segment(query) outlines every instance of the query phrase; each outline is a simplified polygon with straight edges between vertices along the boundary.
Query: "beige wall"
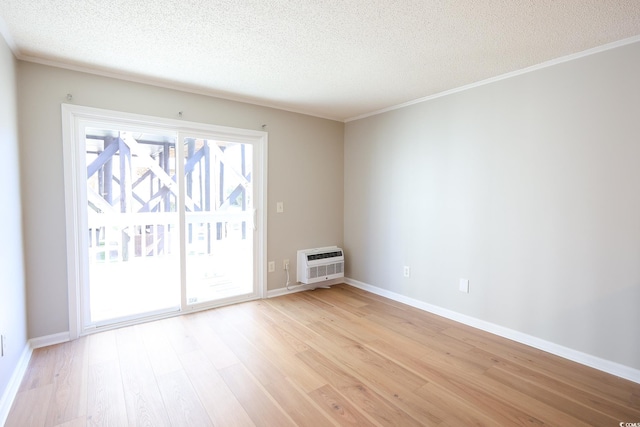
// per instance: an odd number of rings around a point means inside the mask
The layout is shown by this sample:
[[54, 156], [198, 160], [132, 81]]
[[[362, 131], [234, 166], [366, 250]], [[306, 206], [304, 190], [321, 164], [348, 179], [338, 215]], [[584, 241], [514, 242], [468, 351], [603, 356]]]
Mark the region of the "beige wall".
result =
[[[261, 130], [264, 123], [269, 134], [268, 197], [268, 258], [281, 267], [283, 258], [295, 259], [297, 249], [333, 244], [342, 245], [343, 231], [343, 123], [278, 110], [77, 72], [25, 62], [19, 62], [21, 154], [26, 257], [26, 274], [28, 293], [29, 337], [41, 337], [69, 330], [68, 323], [63, 167], [60, 108], [68, 93], [72, 94], [74, 104], [175, 119], [181, 110], [185, 120], [249, 129]], [[268, 290], [284, 287], [285, 278], [282, 269], [268, 275]], [[284, 201], [285, 213], [275, 214], [275, 201]]]
[[12, 374], [16, 367], [27, 342], [27, 328], [25, 308], [25, 294], [21, 214], [19, 165], [18, 154], [18, 129], [15, 60], [4, 40], [0, 35], [0, 186], [2, 207], [0, 211], [0, 334], [7, 336], [7, 354], [0, 359], [0, 424], [3, 420], [2, 413], [3, 397]]
[[[390, 112], [348, 123], [345, 130], [345, 244], [350, 278], [636, 369], [640, 369], [640, 78], [640, 44], [633, 44]], [[458, 292], [459, 278], [470, 279], [470, 294]], [[403, 278], [403, 265], [411, 266], [411, 278]]]

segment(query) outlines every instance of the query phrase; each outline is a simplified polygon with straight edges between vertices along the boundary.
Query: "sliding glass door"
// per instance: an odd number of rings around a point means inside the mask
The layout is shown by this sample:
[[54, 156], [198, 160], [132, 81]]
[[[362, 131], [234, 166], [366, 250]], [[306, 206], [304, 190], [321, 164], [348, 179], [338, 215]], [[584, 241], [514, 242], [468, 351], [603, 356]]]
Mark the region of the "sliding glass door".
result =
[[184, 229], [186, 245], [186, 290], [187, 304], [197, 304], [252, 293], [254, 278], [253, 270], [254, 258], [254, 218], [252, 171], [253, 165], [252, 144], [193, 137], [183, 138], [185, 197], [184, 209], [185, 213]]
[[101, 324], [180, 308], [180, 252], [178, 230], [179, 217], [176, 205], [175, 167], [175, 135], [139, 132], [134, 133], [113, 127], [88, 127], [84, 129], [86, 164], [86, 215], [88, 230], [88, 243], [86, 250], [88, 273], [87, 291], [88, 301], [87, 309], [91, 324]]
[[105, 326], [134, 322], [141, 318], [163, 316], [256, 298], [263, 295], [265, 287], [264, 191], [266, 183], [266, 133], [149, 117], [74, 106], [63, 106], [63, 118], [67, 196], [67, 212], [70, 283], [70, 315], [72, 337]]

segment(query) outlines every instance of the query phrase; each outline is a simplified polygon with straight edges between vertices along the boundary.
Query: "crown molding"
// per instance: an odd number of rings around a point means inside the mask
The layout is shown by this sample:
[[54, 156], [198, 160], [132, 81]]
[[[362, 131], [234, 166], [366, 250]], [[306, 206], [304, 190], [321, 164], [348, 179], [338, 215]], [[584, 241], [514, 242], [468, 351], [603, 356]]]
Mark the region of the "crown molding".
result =
[[456, 88], [444, 91], [392, 106], [370, 112], [350, 118], [344, 120], [345, 123], [358, 120], [396, 110], [401, 109], [413, 105], [430, 101], [439, 98], [496, 82], [525, 74], [563, 63], [578, 59], [634, 43], [640, 42], [640, 35], [638, 35], [589, 49], [583, 51], [547, 61], [518, 70], [496, 76]]

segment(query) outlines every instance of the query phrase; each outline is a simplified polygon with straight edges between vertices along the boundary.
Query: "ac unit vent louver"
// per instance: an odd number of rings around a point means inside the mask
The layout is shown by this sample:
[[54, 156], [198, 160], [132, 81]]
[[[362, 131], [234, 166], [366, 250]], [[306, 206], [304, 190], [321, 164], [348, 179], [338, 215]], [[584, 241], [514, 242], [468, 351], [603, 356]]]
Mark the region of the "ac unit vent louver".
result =
[[329, 247], [300, 250], [297, 253], [297, 281], [306, 284], [315, 283], [329, 280], [344, 277], [344, 254], [342, 249], [335, 246]]

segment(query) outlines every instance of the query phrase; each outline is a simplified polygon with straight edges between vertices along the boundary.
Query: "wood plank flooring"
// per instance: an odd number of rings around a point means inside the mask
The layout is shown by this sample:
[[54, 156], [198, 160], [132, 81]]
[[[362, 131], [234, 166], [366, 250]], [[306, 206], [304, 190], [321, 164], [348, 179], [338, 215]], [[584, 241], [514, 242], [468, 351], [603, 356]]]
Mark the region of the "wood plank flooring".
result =
[[95, 334], [67, 343], [35, 350], [5, 426], [387, 426], [549, 425], [558, 426], [617, 426], [622, 423], [640, 423], [640, 385], [416, 309], [346, 285], [332, 287], [221, 308]]

